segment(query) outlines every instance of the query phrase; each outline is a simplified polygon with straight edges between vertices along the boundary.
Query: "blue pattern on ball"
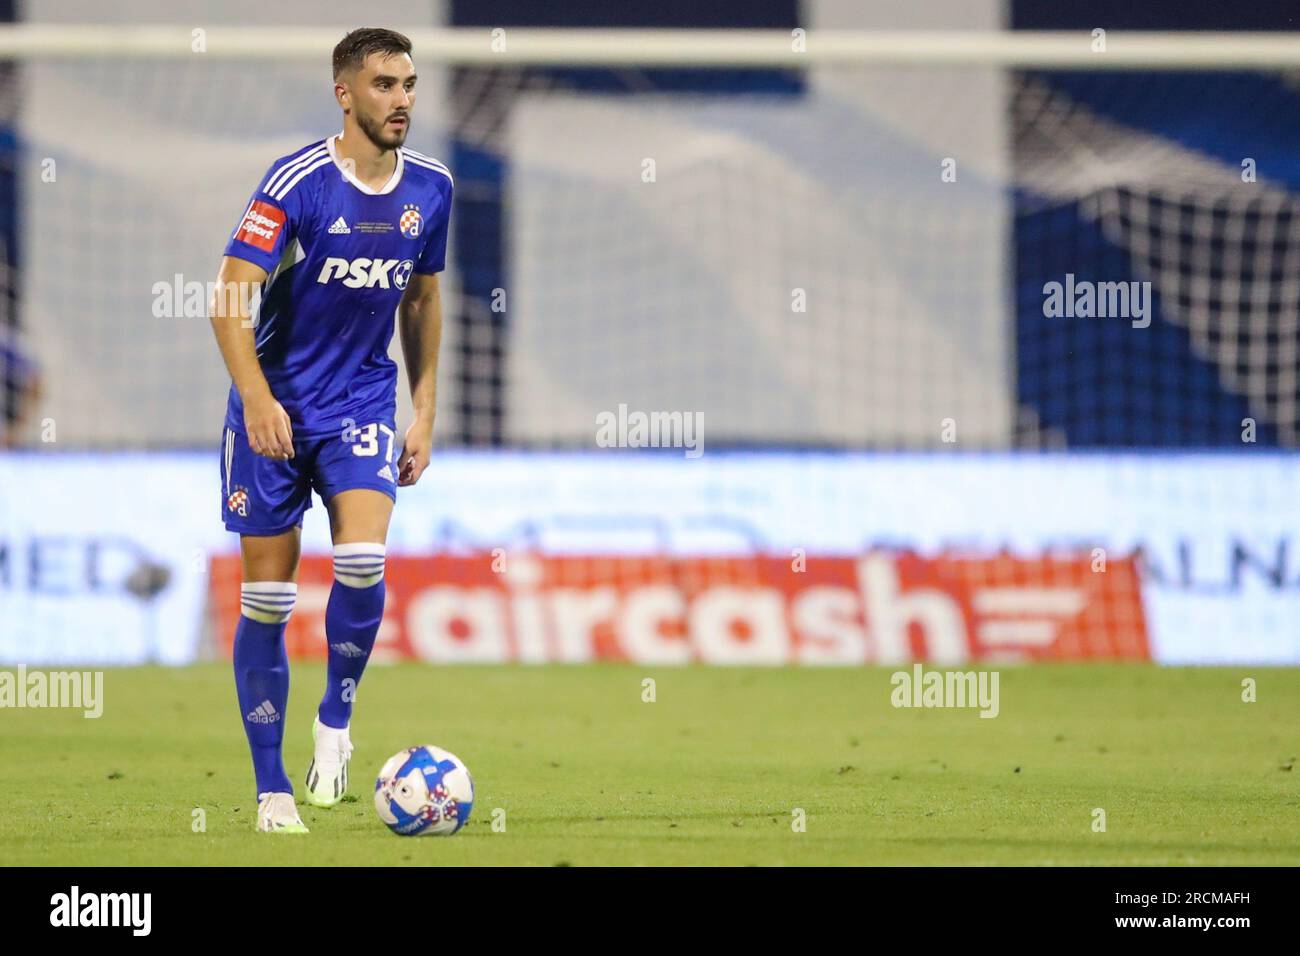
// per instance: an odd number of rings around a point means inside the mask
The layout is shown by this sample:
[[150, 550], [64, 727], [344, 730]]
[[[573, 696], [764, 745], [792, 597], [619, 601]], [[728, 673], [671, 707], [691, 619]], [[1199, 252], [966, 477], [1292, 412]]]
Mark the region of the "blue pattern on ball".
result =
[[[393, 779], [401, 779], [418, 770], [423, 776], [429, 793], [436, 794], [438, 789], [443, 787], [443, 780], [446, 774], [458, 769], [456, 762], [449, 759], [439, 761], [424, 747], [410, 748], [408, 757], [393, 775]], [[440, 821], [437, 817], [424, 814], [413, 814], [406, 811], [396, 802], [390, 799], [387, 803], [389, 810], [396, 819], [394, 824], [388, 825], [398, 835], [417, 836]], [[472, 808], [472, 802], [456, 803], [456, 824], [453, 833], [459, 830], [468, 821]], [[383, 780], [376, 780], [376, 791], [382, 789]]]

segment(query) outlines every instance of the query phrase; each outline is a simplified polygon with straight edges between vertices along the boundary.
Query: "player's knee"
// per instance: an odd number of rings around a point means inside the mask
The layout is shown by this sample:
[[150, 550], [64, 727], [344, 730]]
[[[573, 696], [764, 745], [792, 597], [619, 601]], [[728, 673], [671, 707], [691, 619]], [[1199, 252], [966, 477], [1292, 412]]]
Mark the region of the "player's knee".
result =
[[270, 624], [278, 624], [287, 622], [296, 602], [297, 584], [290, 582], [272, 581], [244, 582], [241, 588], [241, 614], [255, 621]]
[[352, 588], [368, 588], [380, 582], [384, 575], [386, 549], [383, 543], [347, 543], [334, 546], [334, 577], [339, 583]]

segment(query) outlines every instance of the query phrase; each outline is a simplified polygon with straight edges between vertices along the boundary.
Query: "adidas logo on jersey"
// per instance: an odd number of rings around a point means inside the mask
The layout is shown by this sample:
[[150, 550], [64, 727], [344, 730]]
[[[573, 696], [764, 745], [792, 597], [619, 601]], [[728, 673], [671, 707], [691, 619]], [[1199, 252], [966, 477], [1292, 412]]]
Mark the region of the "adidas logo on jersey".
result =
[[395, 479], [390, 466], [386, 464], [377, 472], [378, 476], [389, 481], [395, 481]]
[[277, 711], [269, 700], [265, 700], [252, 711], [247, 714], [246, 718], [249, 722], [263, 724], [268, 724], [277, 722], [281, 719], [281, 715]]
[[358, 258], [351, 261], [336, 257], [327, 257], [318, 276], [317, 282], [323, 284], [340, 279], [347, 288], [390, 288], [405, 289], [413, 267], [412, 260]]
[[334, 644], [329, 645], [330, 649], [344, 656], [353, 658], [365, 656], [366, 652], [354, 643], [349, 642]]
[[341, 215], [328, 229], [328, 233], [333, 234], [350, 234], [350, 229], [344, 218]]

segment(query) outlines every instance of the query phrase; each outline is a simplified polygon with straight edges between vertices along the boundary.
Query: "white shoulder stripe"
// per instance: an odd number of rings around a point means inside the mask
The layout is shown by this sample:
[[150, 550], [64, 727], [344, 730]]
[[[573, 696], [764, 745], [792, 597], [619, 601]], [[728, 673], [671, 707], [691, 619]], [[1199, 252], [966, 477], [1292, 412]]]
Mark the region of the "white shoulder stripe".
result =
[[407, 155], [427, 161], [441, 164], [441, 162], [434, 157], [422, 153], [410, 147], [402, 146], [401, 151]]
[[324, 154], [325, 145], [322, 141], [277, 168], [268, 181], [264, 191], [271, 194], [295, 170]]
[[308, 150], [294, 159], [278, 168], [268, 181], [265, 192], [270, 193], [278, 189], [299, 169], [326, 154], [324, 145], [322, 144]]
[[403, 157], [408, 161], [424, 167], [441, 171], [450, 175], [450, 170], [443, 164], [435, 162], [427, 161], [418, 157], [408, 156]]
[[445, 164], [437, 159], [418, 152], [403, 146], [402, 151], [406, 157], [410, 158], [441, 169], [449, 171]]
[[450, 181], [454, 183], [453, 177], [450, 172], [446, 167], [439, 165], [434, 165], [413, 157], [407, 155], [406, 160], [414, 165], [441, 173]]
[[275, 193], [271, 193], [272, 197], [278, 201], [283, 200], [299, 181], [315, 170], [323, 166], [333, 164], [331, 156], [325, 155], [299, 171], [283, 186]]

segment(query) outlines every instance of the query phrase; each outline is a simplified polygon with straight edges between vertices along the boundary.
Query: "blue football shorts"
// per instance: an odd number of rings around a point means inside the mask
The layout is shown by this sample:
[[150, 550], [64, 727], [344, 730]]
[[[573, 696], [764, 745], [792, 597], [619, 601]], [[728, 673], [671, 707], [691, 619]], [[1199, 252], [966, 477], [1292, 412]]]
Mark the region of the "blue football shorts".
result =
[[221, 453], [222, 513], [226, 530], [242, 534], [271, 537], [301, 525], [305, 513], [310, 507], [313, 488], [325, 502], [343, 490], [372, 489], [386, 494], [395, 501], [398, 460], [401, 448], [392, 416], [358, 422], [355, 428], [325, 437], [294, 438], [295, 457], [285, 462], [254, 454], [243, 431], [224, 428]]

